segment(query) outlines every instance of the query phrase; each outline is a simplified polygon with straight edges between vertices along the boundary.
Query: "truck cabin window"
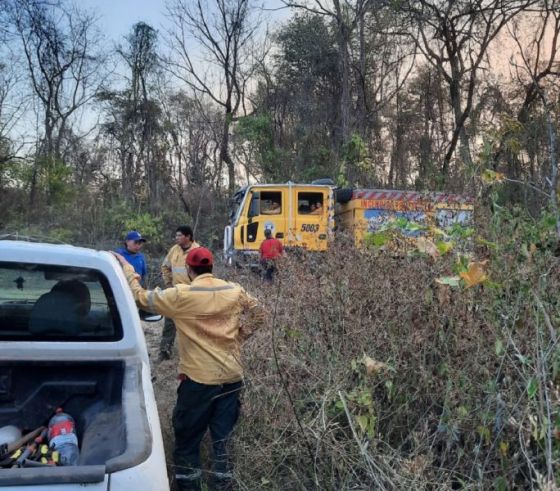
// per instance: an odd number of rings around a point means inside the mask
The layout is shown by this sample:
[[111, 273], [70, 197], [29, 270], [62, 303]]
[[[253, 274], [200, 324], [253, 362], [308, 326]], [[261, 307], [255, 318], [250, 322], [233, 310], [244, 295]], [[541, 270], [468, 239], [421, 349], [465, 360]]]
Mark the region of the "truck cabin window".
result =
[[261, 214], [266, 215], [278, 215], [282, 213], [282, 192], [260, 192], [261, 208]]
[[323, 193], [307, 192], [299, 192], [298, 195], [298, 214], [303, 215], [322, 215], [324, 208], [323, 197], [324, 199]]
[[0, 262], [0, 340], [51, 341], [115, 341], [122, 338], [122, 328], [120, 319], [108, 281], [100, 272], [86, 268], [27, 263]]

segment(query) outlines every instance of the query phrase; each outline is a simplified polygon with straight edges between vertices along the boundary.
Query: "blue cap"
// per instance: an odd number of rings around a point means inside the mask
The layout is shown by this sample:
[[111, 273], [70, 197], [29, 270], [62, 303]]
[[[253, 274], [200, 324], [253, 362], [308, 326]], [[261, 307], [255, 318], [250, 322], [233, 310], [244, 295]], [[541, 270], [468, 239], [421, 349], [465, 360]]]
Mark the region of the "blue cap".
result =
[[135, 241], [146, 242], [146, 238], [145, 240], [138, 231], [130, 231], [126, 236], [125, 240], [127, 241], [131, 240]]

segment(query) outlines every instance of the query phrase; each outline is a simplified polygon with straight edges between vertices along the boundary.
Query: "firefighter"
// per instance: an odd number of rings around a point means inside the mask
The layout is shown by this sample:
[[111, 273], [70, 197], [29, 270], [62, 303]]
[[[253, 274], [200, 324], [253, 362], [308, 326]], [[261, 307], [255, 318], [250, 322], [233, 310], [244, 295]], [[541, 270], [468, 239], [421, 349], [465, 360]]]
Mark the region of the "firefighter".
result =
[[272, 215], [281, 214], [281, 207], [280, 203], [276, 201], [272, 201], [269, 205], [270, 206], [262, 210], [262, 214]]
[[264, 279], [269, 282], [272, 282], [274, 274], [277, 268], [276, 264], [277, 260], [283, 253], [283, 247], [281, 242], [277, 239], [272, 237], [272, 230], [269, 228], [264, 229], [265, 239], [261, 244], [260, 249], [259, 248], [261, 266], [263, 271]]
[[[201, 246], [194, 239], [192, 228], [184, 224], [176, 229], [175, 239], [176, 243], [169, 251], [162, 264], [161, 271], [164, 288], [168, 288], [180, 284], [190, 284], [190, 280], [186, 270], [185, 261], [188, 252]], [[160, 361], [170, 359], [174, 342], [176, 329], [172, 319], [166, 317], [160, 343], [159, 356]]]
[[[178, 332], [179, 364], [179, 385], [176, 405], [173, 414], [173, 424], [175, 435], [175, 477], [180, 491], [202, 489], [202, 471], [199, 446], [205, 433], [210, 428], [214, 454], [213, 476], [215, 488], [223, 490], [232, 489], [232, 464], [228, 449], [230, 437], [239, 415], [239, 396], [242, 385], [243, 370], [240, 361], [240, 343], [264, 322], [265, 313], [256, 300], [238, 284], [224, 281], [212, 276], [213, 256], [207, 248], [201, 247], [189, 251], [186, 259], [187, 273], [191, 281], [191, 285], [179, 284], [172, 288], [149, 291], [141, 288], [133, 269], [121, 255], [114, 254], [122, 265], [136, 302], [143, 307], [173, 319]], [[244, 325], [240, 326], [240, 318], [243, 313]]]
[[321, 215], [323, 212], [322, 204], [321, 202], [317, 202], [316, 204], [312, 206], [312, 211], [309, 213], [312, 215]]

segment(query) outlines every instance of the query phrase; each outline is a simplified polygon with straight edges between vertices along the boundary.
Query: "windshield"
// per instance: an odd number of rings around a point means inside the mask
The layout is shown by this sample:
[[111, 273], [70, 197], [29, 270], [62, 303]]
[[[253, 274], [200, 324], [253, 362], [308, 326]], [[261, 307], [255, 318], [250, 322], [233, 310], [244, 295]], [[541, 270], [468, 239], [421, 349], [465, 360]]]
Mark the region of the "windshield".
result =
[[237, 220], [238, 214], [239, 209], [242, 203], [246, 193], [247, 187], [243, 187], [235, 193], [233, 197], [230, 200], [230, 209], [229, 218], [230, 224], [235, 224]]
[[0, 340], [67, 341], [114, 341], [122, 338], [122, 327], [108, 280], [98, 271], [86, 268], [25, 263], [0, 262]]

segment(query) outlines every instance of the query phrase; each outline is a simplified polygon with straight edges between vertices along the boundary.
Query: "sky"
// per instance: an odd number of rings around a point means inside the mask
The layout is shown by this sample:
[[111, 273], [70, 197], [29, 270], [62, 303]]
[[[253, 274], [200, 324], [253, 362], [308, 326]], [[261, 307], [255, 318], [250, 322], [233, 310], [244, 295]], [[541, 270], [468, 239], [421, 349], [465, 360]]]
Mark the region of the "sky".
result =
[[[121, 43], [124, 37], [128, 34], [135, 23], [142, 21], [161, 31], [166, 25], [168, 21], [165, 15], [165, 0], [80, 0], [77, 4], [82, 8], [92, 11], [99, 16], [99, 25], [108, 39], [117, 43]], [[262, 4], [267, 10], [267, 15], [275, 22], [281, 21], [289, 16], [288, 9], [275, 10], [282, 6], [281, 0], [261, 0], [258, 4]]]
[[[169, 22], [165, 14], [165, 8], [166, 0], [69, 0], [81, 9], [93, 12], [97, 18], [97, 25], [105, 38], [105, 49], [111, 50], [115, 45], [125, 45], [125, 38], [131, 31], [133, 24], [142, 21], [150, 25], [163, 34]], [[282, 0], [254, 0], [254, 4], [261, 5], [266, 9], [264, 16], [269, 20], [269, 24], [272, 29], [278, 28], [280, 24], [290, 16], [291, 12], [287, 9], [278, 9], [282, 7]], [[17, 140], [26, 141], [30, 128], [35, 128], [36, 124], [33, 114], [28, 112], [16, 122], [11, 130]], [[95, 123], [97, 115], [84, 108], [79, 119], [79, 124], [88, 127]], [[116, 57], [117, 64], [114, 68], [114, 74], [122, 77], [127, 75], [127, 68], [119, 64]], [[205, 0], [210, 5], [214, 4], [214, 0]], [[195, 0], [185, 0], [190, 2]]]
[[126, 35], [130, 32], [132, 25], [140, 21], [144, 22], [159, 30], [162, 28], [166, 21], [164, 14], [165, 6], [163, 0], [81, 0], [79, 3], [80, 7], [94, 12], [99, 18], [99, 25], [106, 36], [110, 39], [116, 42], [121, 42]]

